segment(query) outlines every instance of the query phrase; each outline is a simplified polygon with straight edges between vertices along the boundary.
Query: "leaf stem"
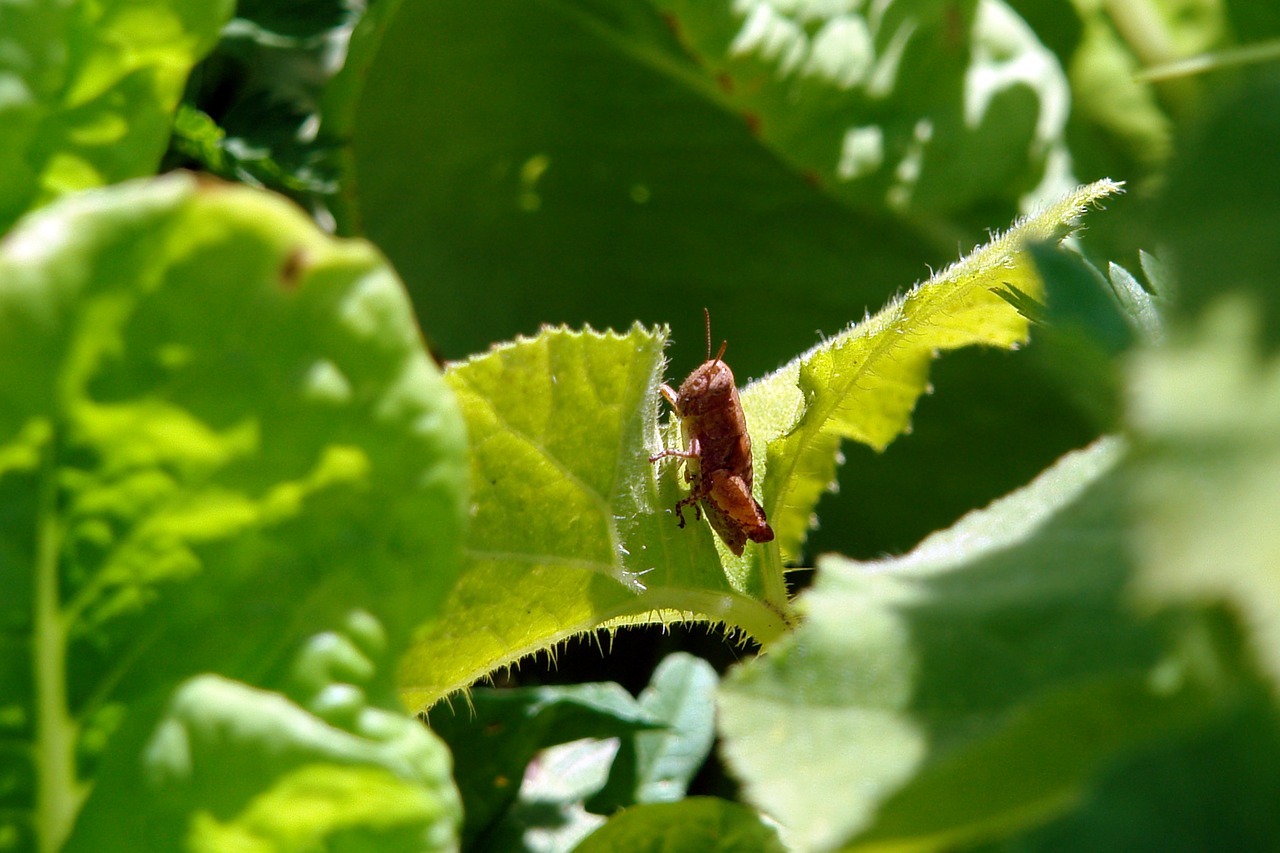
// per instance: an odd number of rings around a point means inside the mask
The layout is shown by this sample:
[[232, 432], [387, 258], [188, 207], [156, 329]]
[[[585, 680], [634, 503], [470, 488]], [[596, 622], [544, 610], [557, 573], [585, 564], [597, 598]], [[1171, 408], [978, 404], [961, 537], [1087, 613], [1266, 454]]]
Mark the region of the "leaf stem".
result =
[[[764, 602], [778, 613], [789, 628], [794, 626], [795, 618], [786, 589], [785, 572], [782, 563], [780, 547], [775, 542], [764, 545], [761, 549], [760, 568], [764, 590]], [[762, 645], [768, 645], [762, 639]]]
[[75, 752], [78, 733], [67, 707], [66, 670], [67, 616], [62, 612], [59, 576], [59, 559], [61, 536], [56, 511], [57, 480], [55, 476], [53, 442], [49, 442], [43, 463], [38, 501], [36, 557], [33, 611], [33, 675], [35, 695], [36, 829], [40, 852], [52, 853], [61, 849], [70, 833], [84, 796], [76, 776]]

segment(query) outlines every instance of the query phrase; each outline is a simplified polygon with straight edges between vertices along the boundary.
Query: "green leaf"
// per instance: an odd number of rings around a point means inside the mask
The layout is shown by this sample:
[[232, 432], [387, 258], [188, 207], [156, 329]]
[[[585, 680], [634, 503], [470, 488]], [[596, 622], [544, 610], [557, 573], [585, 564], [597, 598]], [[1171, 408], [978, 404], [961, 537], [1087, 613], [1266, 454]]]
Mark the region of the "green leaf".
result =
[[653, 435], [665, 333], [635, 327], [627, 336], [549, 329], [453, 367], [447, 375], [469, 421], [475, 491], [467, 570], [451, 597], [447, 617], [420, 635], [401, 672], [407, 703], [421, 707], [537, 650], [607, 623], [650, 621], [683, 615], [723, 622], [766, 644], [778, 636], [789, 620], [781, 554], [795, 555], [808, 529], [817, 499], [834, 479], [840, 439], [856, 438], [880, 450], [907, 427], [911, 409], [926, 386], [929, 363], [938, 351], [978, 343], [1011, 347], [1026, 339], [1027, 322], [993, 291], [1010, 287], [1038, 293], [1039, 278], [1023, 244], [1062, 236], [1089, 204], [1119, 189], [1108, 181], [1080, 189], [919, 286], [869, 320], [802, 355], [785, 368], [746, 388], [742, 397], [755, 452], [755, 484], [779, 541], [735, 557], [700, 523], [677, 529], [670, 513], [682, 493], [674, 465], [663, 466], [657, 477], [647, 457], [676, 439], [671, 430], [663, 442]]
[[618, 748], [618, 740], [585, 739], [549, 748], [540, 753], [526, 771], [516, 803], [500, 822], [474, 849], [479, 853], [507, 853], [512, 850], [534, 853], [566, 853], [605, 822], [604, 818], [586, 810], [584, 803], [605, 785]]
[[458, 762], [456, 776], [465, 808], [464, 848], [505, 850], [534, 844], [533, 835], [545, 841], [548, 832], [561, 821], [575, 840], [602, 822], [599, 816], [636, 803], [679, 799], [709, 753], [714, 736], [713, 697], [716, 674], [706, 661], [679, 652], [665, 659], [637, 700], [615, 683], [511, 689], [477, 688], [468, 695], [466, 708], [455, 711], [439, 705], [430, 714], [430, 726], [450, 747]]
[[1006, 841], [977, 849], [976, 853], [1055, 853], [1068, 850], [1123, 850], [1127, 853], [1166, 853], [1173, 850], [1210, 850], [1225, 846], [1238, 853], [1271, 851], [1280, 828], [1280, 818], [1273, 806], [1280, 794], [1280, 734], [1271, 702], [1254, 695], [1243, 706], [1205, 726], [1121, 761], [1106, 771], [1080, 809], [1047, 826]]
[[660, 447], [655, 429], [665, 333], [637, 326], [625, 334], [544, 329], [538, 337], [499, 345], [488, 353], [451, 367], [446, 374], [467, 419], [472, 448], [473, 505], [465, 572], [449, 598], [446, 617], [420, 633], [400, 672], [406, 703], [423, 707], [504, 665], [613, 620], [673, 618], [686, 614], [721, 620], [761, 639], [777, 636], [785, 626], [781, 615], [761, 600], [761, 585], [747, 567], [722, 568], [706, 524], [677, 529], [672, 510], [682, 492], [672, 465], [660, 476], [647, 458]]
[[214, 46], [220, 29], [235, 8], [232, 0], [166, 0], [142, 4], [120, 0], [89, 3], [15, 0], [1, 0], [0, 5], [0, 234], [23, 212], [68, 192], [149, 174], [157, 167], [169, 136], [170, 119], [192, 66]]
[[[146, 849], [229, 850], [308, 851], [339, 842], [364, 850], [455, 850], [462, 806], [451, 776], [447, 749], [410, 716], [368, 706], [364, 691], [381, 661], [386, 675], [385, 643], [368, 641], [373, 619], [366, 614], [353, 620], [346, 633], [329, 633], [310, 638], [295, 661], [295, 700], [213, 675], [196, 676], [178, 687], [140, 746], [129, 743], [140, 727], [132, 726], [116, 736], [130, 746], [113, 750], [67, 849], [131, 851]], [[140, 802], [147, 804], [145, 819], [122, 821], [122, 815], [138, 815]], [[365, 677], [351, 679], [352, 661]], [[330, 671], [322, 681], [313, 678], [321, 668]]]
[[666, 657], [655, 670], [650, 683], [638, 697], [639, 706], [663, 727], [657, 730], [637, 732], [624, 740], [614, 761], [608, 787], [587, 805], [594, 813], [607, 814], [620, 807], [643, 803], [669, 802], [681, 799], [710, 752], [715, 736], [714, 693], [719, 678], [713, 667], [702, 659], [683, 653], [676, 653]]
[[700, 2], [664, 0], [659, 4], [684, 43], [719, 84], [716, 95], [727, 108], [742, 114], [762, 142], [833, 195], [855, 207], [927, 216], [1000, 201], [1011, 214], [1016, 201], [1045, 180], [1052, 195], [1070, 188], [1064, 168], [1054, 175], [1050, 160], [1066, 158], [1062, 137], [1070, 99], [1063, 68], [1016, 13], [1001, 2], [897, 2], [885, 7], [798, 2]]
[[[1155, 292], [1149, 291], [1127, 270], [1112, 262], [1107, 269], [1112, 291], [1121, 307], [1122, 314], [1140, 338], [1148, 343], [1159, 343], [1163, 337], [1163, 320], [1161, 310], [1163, 302]], [[1156, 283], [1152, 274], [1143, 269], [1154, 289]], [[1150, 257], [1144, 253], [1143, 258], [1144, 268]]]
[[[26, 220], [0, 246], [0, 502], [6, 522], [0, 541], [0, 640], [4, 653], [3, 731], [27, 756], [5, 831], [54, 851], [68, 834], [118, 725], [147, 731], [150, 712], [138, 708], [200, 672], [270, 689], [287, 686], [296, 649], [308, 638], [348, 623], [355, 608], [375, 615], [390, 660], [404, 647], [414, 624], [437, 617], [459, 570], [466, 501], [465, 438], [456, 405], [425, 351], [404, 291], [378, 254], [365, 243], [330, 239], [281, 198], [179, 176], [71, 197]], [[389, 661], [369, 689], [383, 708], [394, 702]], [[139, 797], [129, 813], [142, 817], [154, 803]]]
[[1058, 247], [1038, 245], [1029, 247], [1043, 281], [1044, 303], [1012, 288], [999, 294], [1036, 325], [1037, 346], [1033, 356], [1045, 373], [1059, 383], [1078, 407], [1103, 429], [1115, 429], [1121, 403], [1120, 356], [1134, 344], [1139, 332], [1157, 335], [1159, 321], [1150, 298], [1132, 276], [1114, 264], [1110, 281], [1078, 254]]
[[[752, 431], [757, 480], [764, 479], [764, 506], [784, 555], [796, 555], [810, 526], [818, 498], [833, 484], [841, 439], [855, 439], [880, 451], [909, 427], [911, 410], [928, 387], [929, 365], [939, 351], [977, 344], [1014, 348], [1027, 340], [1027, 321], [998, 295], [1011, 287], [1037, 298], [1041, 292], [1041, 280], [1026, 246], [1063, 237], [1090, 205], [1120, 190], [1118, 184], [1103, 180], [1079, 189], [1027, 219], [924, 282], [865, 321], [823, 343], [745, 389], [741, 397]], [[762, 461], [760, 447], [768, 448]]]
[[1280, 343], [1280, 298], [1275, 283], [1280, 265], [1280, 244], [1273, 238], [1280, 226], [1280, 208], [1274, 202], [1280, 192], [1280, 166], [1275, 155], [1274, 141], [1280, 133], [1280, 78], [1260, 71], [1247, 77], [1240, 85], [1219, 93], [1200, 122], [1186, 133], [1183, 143], [1188, 152], [1171, 172], [1166, 190], [1156, 212], [1161, 235], [1176, 284], [1171, 305], [1173, 319], [1194, 323], [1201, 313], [1230, 291], [1252, 293], [1261, 322], [1262, 340], [1271, 348]]
[[1118, 754], [1136, 748], [1204, 712], [1214, 687], [1193, 656], [1163, 651], [1158, 626], [1130, 614], [1124, 594], [1130, 573], [1117, 470], [1124, 448], [1113, 439], [1066, 457], [1032, 484], [927, 539], [905, 557], [861, 564], [830, 557], [820, 562], [816, 585], [799, 603], [806, 617], [800, 628], [765, 656], [734, 671], [722, 686], [719, 702], [726, 758], [743, 781], [747, 799], [782, 822], [798, 850], [896, 848], [938, 851], [1024, 827], [1063, 813], [1080, 797], [1092, 775]]
[[[356, 61], [325, 109], [336, 116], [333, 132], [351, 131], [351, 222], [386, 251], [413, 295], [441, 321], [427, 329], [447, 358], [461, 358], [547, 322], [624, 328], [638, 318], [651, 326], [680, 317], [698, 318], [689, 338], [700, 342], [700, 307], [708, 305], [720, 328], [738, 328], [731, 349], [738, 352], [739, 377], [758, 375], [796, 351], [780, 330], [799, 346], [813, 335], [817, 303], [844, 319], [882, 301], [887, 289], [914, 278], [931, 256], [923, 240], [881, 220], [859, 215], [817, 192], [707, 96], [715, 81], [685, 54], [648, 0], [536, 3], [502, 0], [481, 8], [468, 0], [435, 0], [429, 3], [374, 4], [372, 21], [352, 38]], [[475, 311], [476, 292], [486, 293], [485, 311]]]
[[578, 853], [782, 853], [785, 849], [773, 829], [763, 823], [758, 815], [742, 805], [714, 798], [695, 797], [678, 802], [647, 805], [626, 810], [611, 820], [574, 849]]
[[[497, 690], [478, 688], [469, 695], [467, 707], [457, 712], [438, 706], [430, 714], [430, 726], [450, 747], [458, 762], [456, 777], [465, 807], [464, 846], [470, 850], [482, 836], [490, 841], [502, 823], [517, 824], [520, 819], [509, 814], [524, 790], [521, 783], [535, 754], [548, 747], [590, 737], [595, 740], [625, 737], [639, 730], [659, 726], [661, 721], [642, 707], [619, 685], [613, 683]], [[602, 775], [595, 786], [570, 798], [581, 807], [580, 800], [602, 787], [606, 778]], [[618, 746], [614, 741], [605, 763], [606, 775]]]
[[1260, 317], [1254, 302], [1238, 297], [1218, 304], [1193, 331], [1187, 330], [1168, 346], [1143, 352], [1133, 362], [1129, 377], [1130, 419], [1137, 456], [1132, 489], [1137, 521], [1135, 532], [1140, 558], [1139, 589], [1145, 599], [1155, 603], [1225, 601], [1241, 614], [1255, 655], [1280, 691], [1280, 537], [1274, 523], [1280, 504], [1275, 485], [1280, 477], [1280, 357], [1262, 355], [1258, 344]]

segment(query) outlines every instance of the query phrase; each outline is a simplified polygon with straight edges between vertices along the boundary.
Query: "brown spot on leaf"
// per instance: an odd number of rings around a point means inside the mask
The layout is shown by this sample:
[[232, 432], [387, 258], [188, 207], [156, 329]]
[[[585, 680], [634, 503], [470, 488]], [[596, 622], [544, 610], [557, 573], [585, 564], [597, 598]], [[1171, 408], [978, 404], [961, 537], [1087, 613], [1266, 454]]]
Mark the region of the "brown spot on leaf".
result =
[[300, 247], [295, 247], [287, 254], [278, 274], [280, 282], [285, 289], [291, 291], [297, 288], [309, 262], [308, 253]]

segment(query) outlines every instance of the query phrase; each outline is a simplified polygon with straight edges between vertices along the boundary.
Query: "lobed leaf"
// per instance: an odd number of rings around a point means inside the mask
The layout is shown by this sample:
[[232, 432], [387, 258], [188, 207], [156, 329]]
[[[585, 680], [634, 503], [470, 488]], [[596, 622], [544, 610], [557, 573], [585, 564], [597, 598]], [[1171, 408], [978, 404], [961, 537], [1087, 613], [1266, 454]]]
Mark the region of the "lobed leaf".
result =
[[0, 1], [0, 234], [24, 212], [68, 192], [151, 174], [159, 163], [169, 137], [170, 120], [192, 67], [215, 45], [222, 25], [230, 18], [235, 4], [230, 0], [164, 0], [142, 4], [121, 0], [88, 3]]
[[[185, 715], [181, 683], [201, 692], [216, 682], [189, 680], [205, 672], [242, 685], [214, 691], [228, 702], [189, 725], [209, 727], [211, 764], [191, 769], [234, 814], [273, 780], [216, 772], [220, 746], [237, 742], [246, 762], [266, 744], [258, 735], [218, 732], [256, 713], [258, 690], [292, 689], [294, 660], [308, 640], [348, 624], [355, 609], [375, 618], [377, 650], [313, 670], [294, 699], [327, 693], [315, 682], [360, 685], [356, 712], [368, 690], [377, 706], [392, 702], [391, 665], [416, 623], [436, 617], [459, 569], [466, 489], [464, 430], [454, 402], [423, 346], [408, 300], [382, 258], [366, 243], [331, 240], [288, 203], [261, 193], [177, 176], [73, 196], [22, 222], [0, 245], [0, 501], [6, 523], [0, 538], [0, 657], [4, 662], [0, 738], [26, 765], [14, 773], [1, 834], [53, 851], [72, 833], [80, 806], [122, 784], [132, 798], [127, 812], [138, 817], [175, 808], [189, 829], [203, 806], [199, 797], [169, 801], [154, 787], [129, 789], [121, 780], [143, 771], [137, 751], [164, 718]], [[176, 835], [143, 848], [174, 848], [186, 829], [166, 821]], [[266, 694], [284, 721], [299, 715]], [[323, 743], [312, 756], [323, 765], [333, 759]], [[77, 844], [107, 843], [87, 829]], [[97, 767], [110, 756], [122, 778]]]
[[423, 707], [495, 670], [574, 635], [620, 620], [679, 618], [685, 614], [724, 621], [760, 638], [777, 636], [784, 624], [780, 615], [763, 602], [750, 574], [727, 571], [720, 564], [705, 523], [678, 529], [672, 511], [681, 493], [673, 465], [660, 472], [647, 459], [660, 445], [655, 428], [666, 334], [636, 326], [625, 334], [549, 329], [450, 367], [445, 375], [462, 407], [471, 438], [473, 496], [466, 569], [449, 598], [445, 618], [425, 628], [406, 657], [400, 678], [409, 705]]

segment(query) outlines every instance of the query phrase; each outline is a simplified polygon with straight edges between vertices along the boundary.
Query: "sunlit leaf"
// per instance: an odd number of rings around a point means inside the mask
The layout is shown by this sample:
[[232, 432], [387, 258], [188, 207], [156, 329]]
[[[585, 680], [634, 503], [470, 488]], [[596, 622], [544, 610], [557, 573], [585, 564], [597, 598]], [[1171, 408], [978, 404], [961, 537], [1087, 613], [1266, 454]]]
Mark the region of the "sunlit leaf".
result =
[[[392, 665], [414, 625], [438, 615], [459, 570], [466, 487], [464, 434], [456, 404], [427, 354], [400, 283], [369, 244], [324, 236], [297, 208], [264, 193], [179, 176], [76, 195], [25, 219], [0, 245], [0, 497], [5, 523], [0, 541], [0, 639], [6, 663], [0, 724], [24, 763], [0, 832], [55, 848], [71, 833], [81, 803], [120, 782], [95, 776], [104, 753], [138, 773], [138, 756], [116, 741], [117, 729], [147, 738], [164, 710], [156, 702], [200, 672], [267, 690], [292, 689], [294, 658], [308, 639], [348, 624], [354, 609], [372, 614], [380, 637], [366, 664], [321, 666], [302, 682], [345, 682], [371, 694], [374, 706], [393, 707]], [[202, 807], [196, 798], [163, 807], [134, 786], [129, 811], [141, 825], [151, 809]], [[258, 793], [254, 775], [213, 775], [233, 798]], [[94, 833], [80, 843], [106, 843]]]
[[401, 676], [407, 702], [423, 706], [527, 655], [613, 620], [677, 618], [684, 615], [724, 621], [762, 639], [777, 636], [785, 625], [781, 616], [763, 602], [751, 575], [722, 567], [706, 524], [678, 528], [672, 510], [681, 493], [673, 469], [662, 476], [647, 459], [660, 447], [655, 425], [665, 332], [636, 327], [624, 334], [545, 329], [537, 338], [518, 340], [450, 368], [446, 374], [467, 419], [472, 449], [473, 506], [465, 572], [450, 596], [446, 617], [425, 629], [407, 658]]
[[0, 234], [24, 211], [72, 191], [150, 174], [157, 167], [168, 139], [171, 118], [191, 67], [215, 45], [219, 30], [235, 8], [233, 0], [164, 0], [142, 4], [125, 0], [94, 2], [36, 2], [0, 1]]
[[1064, 237], [1089, 206], [1120, 190], [1114, 182], [1102, 181], [1081, 188], [1011, 228], [897, 299], [873, 316], [796, 358], [789, 365], [744, 389], [742, 402], [750, 420], [757, 459], [757, 478], [764, 477], [764, 506], [785, 554], [796, 554], [807, 532], [819, 496], [833, 484], [841, 439], [855, 439], [880, 451], [909, 427], [911, 412], [921, 394], [928, 390], [929, 365], [940, 351], [976, 344], [1013, 348], [1027, 340], [1027, 321], [998, 292], [1012, 288], [1036, 298], [1041, 296], [1041, 280], [1027, 246]]

